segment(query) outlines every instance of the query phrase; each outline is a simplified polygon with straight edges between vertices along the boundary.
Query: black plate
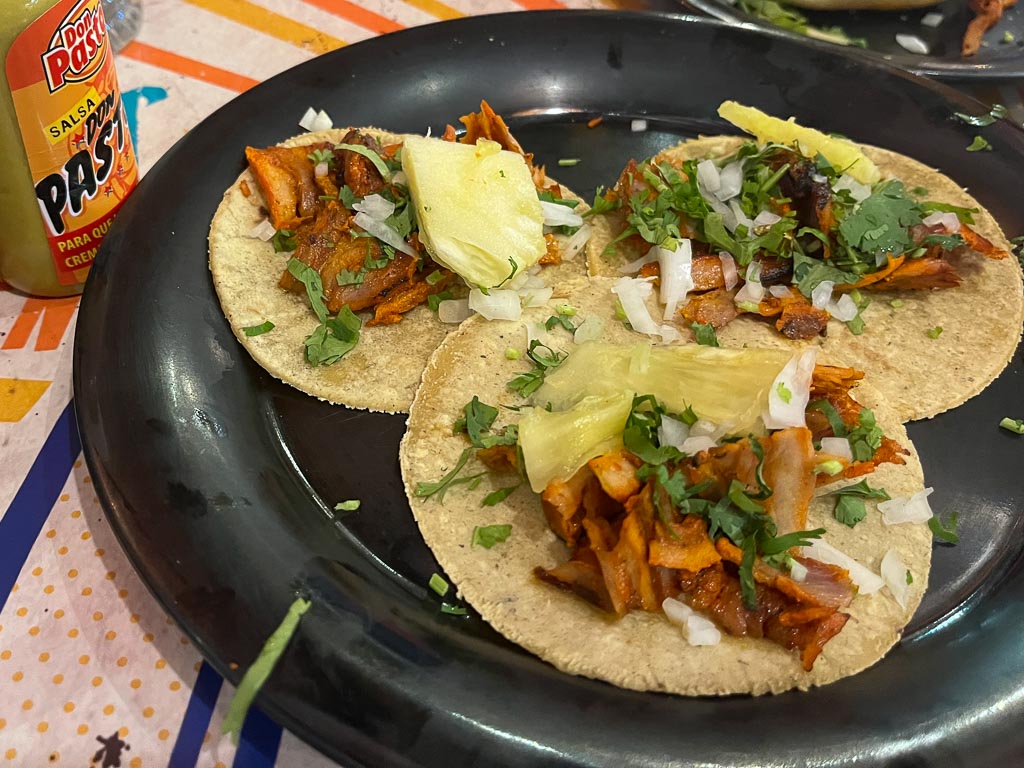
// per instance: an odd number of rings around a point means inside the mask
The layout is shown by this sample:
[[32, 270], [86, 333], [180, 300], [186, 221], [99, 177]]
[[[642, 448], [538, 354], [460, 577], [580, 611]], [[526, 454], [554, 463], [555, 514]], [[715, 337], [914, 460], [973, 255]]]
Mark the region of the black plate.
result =
[[[874, 669], [819, 690], [762, 698], [692, 699], [631, 692], [559, 673], [495, 635], [479, 618], [444, 616], [424, 586], [437, 565], [418, 534], [404, 499], [395, 455], [405, 419], [327, 406], [270, 379], [238, 345], [220, 311], [206, 268], [206, 235], [211, 214], [243, 164], [242, 147], [270, 145], [295, 131], [294, 121], [311, 103], [344, 122], [435, 133], [487, 97], [543, 163], [571, 155], [584, 161], [559, 175], [582, 193], [613, 180], [625, 161], [700, 130], [721, 131], [713, 110], [726, 96], [920, 157], [968, 184], [1013, 233], [1024, 230], [1019, 193], [1024, 171], [1024, 133], [1003, 122], [984, 130], [995, 151], [970, 155], [963, 150], [975, 132], [950, 119], [951, 111], [984, 109], [948, 88], [831, 51], [713, 22], [640, 15], [577, 13], [480, 17], [418, 28], [343, 49], [293, 69], [239, 97], [192, 130], [154, 168], [120, 214], [92, 272], [80, 312], [75, 353], [75, 386], [87, 460], [109, 520], [142, 577], [220, 673], [237, 682], [228, 662], [249, 663], [299, 590], [312, 595], [314, 605], [259, 701], [277, 720], [346, 765], [870, 765], [1009, 765], [1024, 753], [1024, 652], [1018, 636], [1024, 623], [1024, 575], [1020, 567], [1022, 514], [1021, 441], [995, 426], [1003, 415], [1023, 416], [1020, 357], [993, 387], [961, 409], [913, 428], [940, 513], [960, 512], [962, 544], [935, 550], [934, 584], [902, 645]], [[336, 500], [362, 498], [363, 509], [339, 521], [330, 512]], [[646, 133], [629, 131], [634, 116], [650, 120]], [[584, 122], [599, 114], [605, 123], [589, 130]]]
[[[984, 35], [982, 48], [972, 57], [961, 56], [961, 42], [968, 23], [974, 16], [966, 0], [944, 0], [935, 6], [908, 11], [814, 11], [796, 8], [815, 28], [841, 27], [848, 36], [866, 40], [868, 55], [892, 63], [915, 73], [949, 81], [1009, 81], [1024, 78], [1024, 14], [1016, 7], [1006, 10], [998, 24]], [[728, 0], [679, 0], [678, 5], [733, 23], [747, 23], [760, 28], [778, 30], [771, 22], [741, 10]], [[926, 55], [911, 53], [897, 43], [896, 34], [915, 35], [925, 42], [929, 51]], [[941, 13], [942, 21], [935, 27], [921, 25], [922, 18], [929, 13]], [[1010, 33], [1013, 41], [1003, 42], [1004, 33]], [[789, 36], [800, 38], [800, 34], [785, 32]]]

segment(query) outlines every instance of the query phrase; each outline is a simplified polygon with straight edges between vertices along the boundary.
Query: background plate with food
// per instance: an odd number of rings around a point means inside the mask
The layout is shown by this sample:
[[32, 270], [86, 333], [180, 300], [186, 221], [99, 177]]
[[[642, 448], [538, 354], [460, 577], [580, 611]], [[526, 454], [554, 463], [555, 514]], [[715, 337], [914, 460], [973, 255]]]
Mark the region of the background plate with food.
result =
[[[413, 30], [346, 48], [297, 68], [246, 93], [189, 133], [146, 177], [107, 238], [82, 305], [75, 350], [77, 404], [90, 472], [114, 529], [142, 577], [217, 670], [234, 683], [282, 618], [299, 592], [313, 603], [256, 703], [282, 724], [344, 764], [443, 764], [590, 765], [650, 762], [809, 765], [960, 762], [996, 766], [1023, 750], [1019, 625], [1024, 621], [1024, 579], [1019, 569], [1024, 492], [1018, 481], [1021, 443], [998, 420], [1022, 415], [1020, 357], [980, 396], [930, 422], [909, 425], [940, 515], [960, 514], [959, 544], [934, 548], [930, 586], [900, 645], [881, 663], [849, 679], [803, 693], [706, 699], [642, 694], [558, 672], [499, 637], [477, 615], [450, 616], [427, 584], [439, 567], [415, 527], [398, 470], [397, 453], [406, 418], [330, 406], [276, 381], [243, 351], [220, 309], [206, 263], [210, 215], [244, 166], [238, 147], [271, 145], [293, 132], [292, 124], [311, 102], [357, 125], [380, 125], [401, 133], [435, 131], [488, 98], [516, 134], [552, 171], [561, 158], [581, 162], [559, 168], [558, 180], [581, 193], [612, 181], [628, 159], [694, 135], [723, 132], [713, 110], [727, 97], [915, 156], [967, 186], [1013, 236], [1024, 228], [1016, 193], [1024, 173], [1024, 134], [1002, 120], [982, 130], [993, 151], [966, 153], [975, 132], [950, 116], [985, 108], [948, 88], [842, 53], [712, 22], [625, 14], [573, 13], [482, 17]], [[336, 504], [360, 498], [361, 509], [341, 516]], [[499, 94], [480, 92], [481, 79], [504, 86]]]

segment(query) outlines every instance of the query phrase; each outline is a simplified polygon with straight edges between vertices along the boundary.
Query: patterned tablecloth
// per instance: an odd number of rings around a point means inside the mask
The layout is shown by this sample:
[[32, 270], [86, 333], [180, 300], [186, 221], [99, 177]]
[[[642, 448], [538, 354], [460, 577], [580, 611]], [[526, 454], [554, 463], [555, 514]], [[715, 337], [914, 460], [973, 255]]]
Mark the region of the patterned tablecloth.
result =
[[[146, 766], [322, 766], [334, 765], [256, 710], [251, 711], [238, 746], [220, 735], [220, 724], [233, 691], [206, 663], [146, 590], [121, 551], [103, 515], [81, 456], [71, 400], [72, 341], [79, 299], [33, 299], [17, 293], [0, 283], [0, 511], [0, 703], [0, 765], [135, 768]], [[346, 44], [415, 25], [472, 14], [520, 9], [606, 7], [598, 0], [146, 0], [141, 35], [119, 55], [117, 64], [128, 120], [143, 172], [195, 124], [240, 92], [285, 69]], [[1016, 85], [979, 92], [984, 99], [1011, 104], [1019, 121], [1022, 94]]]

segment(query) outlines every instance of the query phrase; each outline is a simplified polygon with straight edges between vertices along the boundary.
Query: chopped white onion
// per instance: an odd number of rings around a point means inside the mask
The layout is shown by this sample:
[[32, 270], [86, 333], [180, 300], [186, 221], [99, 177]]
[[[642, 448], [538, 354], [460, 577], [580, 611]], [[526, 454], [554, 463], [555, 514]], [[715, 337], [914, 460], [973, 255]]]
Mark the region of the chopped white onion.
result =
[[793, 560], [790, 565], [790, 577], [793, 581], [800, 582], [804, 582], [808, 574], [808, 568], [801, 563], [795, 560]]
[[475, 288], [470, 291], [468, 300], [470, 309], [480, 314], [488, 320], [518, 320], [521, 315], [521, 308], [519, 295], [515, 291], [507, 290], [491, 290], [486, 294]]
[[630, 127], [632, 132], [643, 132], [647, 130], [648, 124], [647, 120], [643, 119], [635, 119], [631, 121]]
[[706, 187], [698, 175], [697, 184], [698, 190], [702, 197], [707, 203], [711, 209], [722, 216], [723, 225], [731, 232], [735, 230], [737, 224], [737, 220], [735, 215], [730, 207], [721, 201]]
[[665, 613], [668, 620], [673, 624], [680, 627], [684, 627], [687, 619], [694, 613], [693, 609], [684, 603], [673, 598], [666, 598], [662, 604], [662, 608]]
[[674, 343], [682, 340], [683, 336], [677, 328], [670, 324], [660, 324], [657, 332], [663, 343], [668, 344]]
[[716, 447], [717, 443], [714, 439], [708, 436], [690, 436], [684, 440], [679, 448], [682, 452], [692, 456], [695, 455], [701, 451]]
[[399, 234], [398, 232], [382, 221], [371, 217], [365, 213], [359, 211], [353, 219], [354, 223], [376, 238], [402, 252], [415, 258], [418, 254]]
[[656, 248], [651, 248], [645, 255], [618, 268], [618, 271], [623, 274], [636, 274], [641, 268], [647, 264], [652, 263], [658, 260]]
[[401, 170], [393, 173], [391, 177], [391, 183], [395, 185], [408, 186], [408, 178], [405, 172]]
[[901, 608], [906, 609], [910, 586], [907, 582], [907, 575], [909, 571], [896, 551], [889, 549], [881, 561], [880, 572], [883, 580]]
[[724, 435], [724, 431], [716, 423], [704, 418], [698, 418], [696, 422], [690, 427], [690, 434], [693, 436], [709, 436], [717, 440], [720, 437]]
[[847, 190], [855, 201], [859, 203], [868, 198], [871, 194], [871, 186], [858, 181], [845, 172], [833, 185], [833, 190], [837, 192], [843, 190]]
[[788, 286], [782, 285], [775, 285], [768, 287], [768, 291], [773, 297], [780, 298], [787, 298], [792, 295], [792, 291]]
[[[795, 354], [774, 380], [768, 394], [769, 403], [768, 408], [762, 415], [765, 426], [769, 429], [781, 429], [789, 427], [805, 427], [805, 411], [810, 395], [810, 386], [817, 353], [817, 347], [809, 347]], [[788, 402], [783, 399], [780, 389], [788, 392]]]
[[574, 343], [580, 344], [588, 341], [597, 340], [602, 337], [604, 329], [604, 321], [595, 314], [584, 319], [577, 328], [574, 334]]
[[839, 299], [834, 301], [830, 301], [826, 309], [832, 317], [843, 322], [848, 322], [852, 320], [857, 316], [858, 308], [856, 304], [850, 296], [844, 293], [840, 295]]
[[316, 164], [314, 168], [314, 173], [315, 177], [320, 178], [326, 177], [329, 171], [329, 164], [325, 161]]
[[730, 290], [737, 285], [739, 278], [735, 260], [732, 255], [724, 251], [719, 251], [719, 258], [722, 265], [723, 275], [725, 282], [725, 289]]
[[712, 621], [696, 613], [688, 605], [672, 598], [666, 598], [661, 605], [668, 620], [685, 631], [688, 643], [692, 646], [707, 646], [720, 644], [721, 638], [721, 633]]
[[573, 209], [565, 205], [541, 200], [540, 204], [544, 218], [543, 225], [552, 227], [563, 226], [577, 227], [583, 225], [583, 220], [581, 216], [575, 213]]
[[956, 213], [950, 212], [934, 211], [922, 220], [923, 225], [930, 226], [941, 225], [949, 232], [959, 232], [961, 228], [961, 223]]
[[565, 243], [561, 250], [561, 255], [564, 261], [572, 261], [579, 252], [583, 249], [593, 233], [593, 227], [589, 224], [585, 223]]
[[743, 177], [743, 160], [737, 160], [725, 166], [720, 172], [720, 187], [715, 193], [719, 200], [725, 202], [730, 200], [738, 195], [742, 189]]
[[767, 210], [763, 210], [754, 218], [753, 223], [754, 228], [758, 229], [762, 227], [769, 227], [780, 221], [782, 217], [775, 213]]
[[832, 293], [835, 285], [834, 281], [822, 280], [812, 291], [811, 295], [812, 305], [816, 308], [825, 310], [832, 299]]
[[849, 440], [845, 437], [823, 437], [821, 440], [821, 450], [823, 453], [846, 459], [852, 463], [853, 457], [851, 446]]
[[521, 306], [524, 308], [531, 308], [542, 307], [550, 300], [554, 289], [548, 286], [538, 288], [536, 287], [528, 287], [520, 289], [516, 292], [521, 298]]
[[384, 221], [394, 213], [395, 208], [395, 204], [378, 194], [373, 194], [365, 197], [360, 201], [353, 204], [353, 210], [363, 213], [372, 218], [380, 221]]
[[472, 311], [469, 308], [468, 299], [450, 299], [442, 301], [438, 304], [438, 317], [441, 322], [451, 324], [455, 324], [460, 323], [472, 315]]
[[921, 20], [921, 25], [932, 28], [936, 28], [941, 25], [944, 19], [944, 14], [935, 12], [929, 12], [924, 15]]
[[851, 580], [858, 588], [858, 592], [862, 595], [876, 593], [884, 584], [883, 579], [869, 569], [836, 548], [820, 539], [816, 539], [808, 546], [803, 547], [803, 554], [814, 559], [846, 569], [849, 573]]
[[658, 334], [658, 329], [657, 325], [651, 316], [646, 304], [646, 298], [650, 296], [653, 290], [653, 278], [636, 278], [622, 277], [610, 289], [618, 296], [627, 320], [635, 331], [646, 334]]
[[322, 109], [318, 112], [309, 106], [299, 123], [300, 127], [312, 132], [330, 130], [333, 126], [333, 122], [329, 115]]
[[878, 508], [882, 513], [882, 520], [885, 525], [893, 525], [905, 523], [914, 523], [927, 522], [933, 515], [928, 499], [934, 489], [929, 487], [908, 497], [899, 497], [879, 503]]
[[308, 131], [313, 131], [312, 125], [317, 116], [316, 110], [309, 106], [298, 123], [299, 126]]
[[273, 238], [277, 231], [268, 219], [264, 218], [261, 222], [252, 228], [249, 233], [250, 237], [259, 239], [265, 242]]
[[656, 251], [660, 269], [660, 300], [665, 306], [663, 319], [668, 320], [674, 317], [680, 304], [684, 304], [688, 292], [694, 288], [692, 273], [692, 248], [690, 240], [685, 238], [678, 241], [676, 250], [672, 251], [662, 247], [652, 248], [651, 251]]
[[721, 187], [721, 175], [716, 165], [713, 160], [707, 159], [697, 164], [697, 176], [698, 184], [705, 190], [710, 193], [714, 194], [718, 193]]
[[761, 265], [760, 261], [752, 261], [748, 266], [745, 277], [745, 282], [736, 295], [734, 299], [736, 303], [751, 302], [757, 305], [764, 297], [765, 293], [765, 289], [760, 281]]
[[733, 199], [729, 201], [729, 207], [735, 222], [733, 229], [736, 229], [741, 224], [746, 227], [748, 233], [753, 231], [753, 221], [744, 213], [737, 200]]
[[897, 43], [906, 50], [912, 53], [923, 55], [929, 54], [929, 48], [926, 42], [917, 35], [899, 33], [894, 36]]
[[658, 429], [658, 437], [660, 445], [669, 445], [681, 450], [683, 443], [689, 436], [689, 426], [683, 422], [668, 416], [662, 416], [661, 423]]

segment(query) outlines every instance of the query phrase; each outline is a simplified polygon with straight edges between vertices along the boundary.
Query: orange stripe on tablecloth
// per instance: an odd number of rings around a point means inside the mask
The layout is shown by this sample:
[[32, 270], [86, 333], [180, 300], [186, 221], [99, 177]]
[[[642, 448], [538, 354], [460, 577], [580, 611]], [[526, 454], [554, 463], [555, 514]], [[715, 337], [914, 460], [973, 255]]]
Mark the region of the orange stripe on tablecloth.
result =
[[437, 0], [404, 0], [405, 3], [440, 19], [446, 20], [453, 19], [462, 18], [465, 14]]
[[565, 5], [557, 0], [515, 0], [519, 5], [528, 10], [555, 10], [566, 9]]
[[3, 343], [2, 350], [14, 350], [24, 348], [37, 324], [41, 325], [35, 347], [35, 351], [50, 351], [58, 348], [71, 322], [80, 300], [80, 295], [62, 298], [48, 299], [28, 298]]
[[401, 30], [406, 27], [398, 22], [375, 13], [347, 0], [303, 0], [307, 3], [379, 34], [383, 34]]
[[346, 45], [345, 41], [340, 40], [294, 20], [246, 0], [184, 0], [191, 4], [283, 41], [317, 54], [322, 54]]
[[243, 92], [259, 84], [257, 80], [155, 47], [136, 40], [127, 45], [118, 55], [126, 57], [236, 92]]

